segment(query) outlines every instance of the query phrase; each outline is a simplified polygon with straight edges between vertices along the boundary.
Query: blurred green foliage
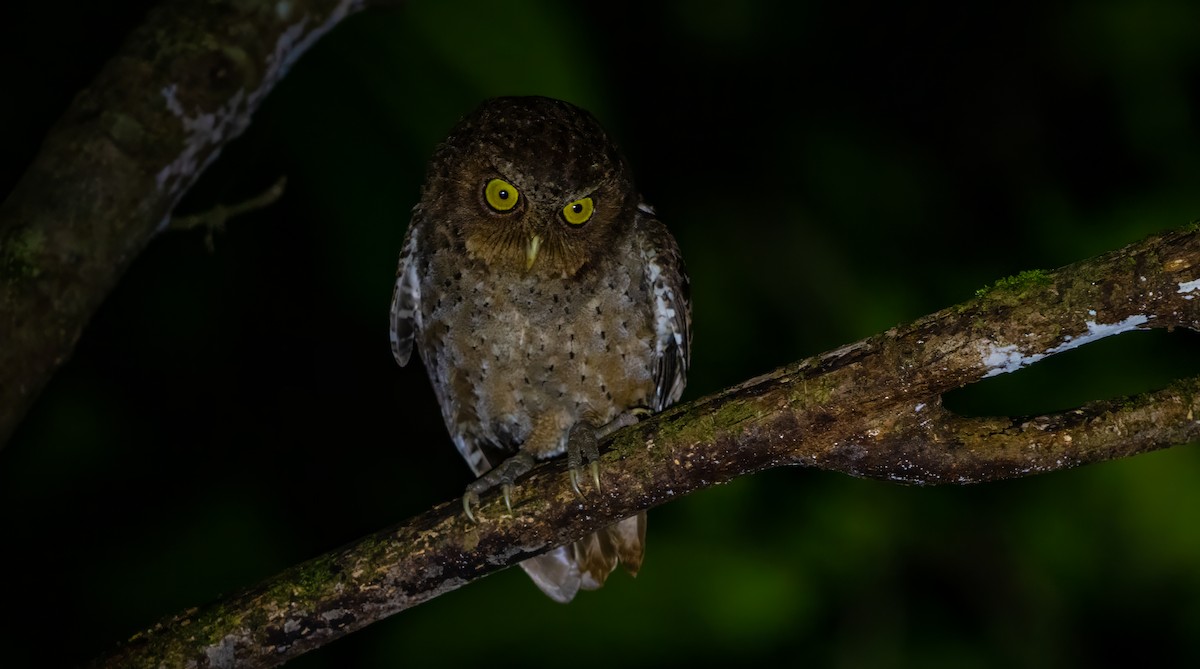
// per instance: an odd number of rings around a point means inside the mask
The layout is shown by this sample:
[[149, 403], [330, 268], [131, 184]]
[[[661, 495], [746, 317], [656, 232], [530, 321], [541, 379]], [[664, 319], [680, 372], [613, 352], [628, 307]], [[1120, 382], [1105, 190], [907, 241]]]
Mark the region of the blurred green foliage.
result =
[[[689, 399], [963, 300], [1004, 276], [1067, 264], [1200, 217], [1200, 5], [1178, 1], [853, 3], [835, 2], [441, 2], [414, 0], [398, 10], [375, 10], [346, 21], [304, 57], [182, 206], [188, 212], [250, 197], [286, 173], [290, 189], [275, 207], [233, 221], [209, 254], [200, 233], [165, 235], [139, 256], [0, 459], [0, 523], [6, 559], [0, 661], [5, 667], [76, 664], [165, 615], [217, 597], [457, 495], [470, 476], [447, 439], [422, 369], [397, 369], [387, 349], [386, 317], [396, 256], [428, 155], [457, 118], [490, 95], [536, 93], [566, 98], [593, 111], [626, 148], [644, 193], [679, 239], [693, 277], [695, 341]], [[496, 575], [387, 620], [294, 662], [297, 667], [436, 665], [648, 665], [777, 661], [848, 667], [983, 667], [1200, 663], [1200, 452], [1192, 446], [1047, 476], [970, 488], [912, 489], [807, 470], [772, 470], [652, 511], [646, 565], [636, 581], [620, 574], [565, 608], [544, 598], [517, 569]], [[20, 56], [4, 60], [0, 186], [7, 193], [52, 121], [152, 2], [20, 6], [0, 30]], [[1200, 368], [1195, 334], [1133, 333], [1087, 346], [953, 394], [947, 405], [971, 414], [1035, 413], [1154, 388]]]

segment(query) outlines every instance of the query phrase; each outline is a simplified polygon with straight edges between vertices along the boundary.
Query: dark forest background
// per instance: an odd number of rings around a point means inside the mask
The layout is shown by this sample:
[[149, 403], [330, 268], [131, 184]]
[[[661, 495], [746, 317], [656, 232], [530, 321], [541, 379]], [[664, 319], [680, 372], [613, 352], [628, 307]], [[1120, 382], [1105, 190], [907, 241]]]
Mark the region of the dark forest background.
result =
[[[428, 156], [458, 117], [492, 95], [535, 93], [565, 98], [593, 111], [619, 140], [635, 167], [641, 189], [679, 239], [693, 279], [695, 345], [688, 400], [967, 299], [980, 287], [1024, 269], [1058, 267], [1200, 218], [1200, 4], [1183, 0], [870, 3], [857, 2], [413, 1], [398, 10], [373, 10], [346, 21], [303, 58], [181, 206], [182, 214], [252, 197], [286, 174], [288, 191], [273, 207], [232, 221], [209, 253], [202, 232], [165, 234], [138, 257], [0, 457], [1, 665], [13, 667], [78, 664], [165, 615], [208, 601], [459, 495], [471, 476], [446, 436], [422, 367], [396, 368], [388, 348], [387, 315], [395, 261]], [[486, 578], [304, 657], [290, 666], [641, 665], [783, 661], [838, 667], [967, 667], [1119, 665], [1155, 659], [1200, 666], [1200, 450], [1189, 446], [1062, 473], [969, 488], [917, 489], [801, 469], [770, 471], [674, 502], [651, 512], [646, 565], [637, 580], [616, 573], [605, 588], [563, 607], [548, 600], [516, 569]], [[0, 13], [0, 38], [10, 55], [0, 61], [0, 194], [9, 192], [47, 129], [153, 2], [67, 2], [8, 5]], [[971, 415], [1044, 412], [1149, 389], [1200, 371], [1200, 342], [1195, 334], [1152, 332], [1108, 339], [947, 396], [947, 405]]]

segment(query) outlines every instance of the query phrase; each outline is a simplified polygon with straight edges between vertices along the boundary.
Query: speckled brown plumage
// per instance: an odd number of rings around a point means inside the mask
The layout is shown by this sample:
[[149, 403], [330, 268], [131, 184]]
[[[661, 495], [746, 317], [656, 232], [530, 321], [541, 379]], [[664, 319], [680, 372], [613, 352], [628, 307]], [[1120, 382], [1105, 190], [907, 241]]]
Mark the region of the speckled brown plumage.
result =
[[[637, 195], [627, 163], [592, 116], [568, 103], [543, 97], [493, 98], [462, 120], [435, 153], [401, 255], [392, 307], [392, 346], [398, 363], [407, 363], [414, 341], [426, 366], [452, 439], [477, 476], [520, 452], [541, 459], [562, 455], [576, 426], [598, 429], [640, 407], [656, 412], [677, 400], [685, 384], [690, 338], [687, 280], [675, 240]], [[619, 559], [634, 574], [642, 559], [645, 518], [642, 513], [580, 542], [522, 564], [542, 589], [558, 601], [569, 601], [578, 589], [599, 587]], [[571, 208], [586, 213], [583, 205], [594, 208], [584, 223], [570, 222]], [[485, 192], [498, 179], [495, 194]]]

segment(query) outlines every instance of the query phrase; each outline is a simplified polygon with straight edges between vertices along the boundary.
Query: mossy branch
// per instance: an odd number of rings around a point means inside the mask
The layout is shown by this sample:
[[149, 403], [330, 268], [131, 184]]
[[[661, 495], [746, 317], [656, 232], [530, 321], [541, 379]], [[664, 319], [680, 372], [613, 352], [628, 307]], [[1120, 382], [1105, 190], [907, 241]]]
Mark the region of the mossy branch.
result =
[[219, 602], [179, 615], [137, 635], [97, 667], [211, 666], [271, 667], [374, 622], [670, 499], [772, 467], [798, 465], [917, 485], [977, 483], [1052, 471], [1190, 442], [1200, 438], [1200, 378], [1180, 380], [1164, 390], [1120, 400], [1097, 402], [1057, 414], [1029, 417], [965, 418], [942, 408], [941, 394], [1122, 331], [1180, 327], [1200, 330], [1200, 236], [1188, 229], [1160, 235], [1109, 254], [1050, 272], [1037, 272], [1002, 281], [967, 302], [828, 353], [803, 360], [721, 392], [669, 410], [615, 434], [601, 460], [603, 489], [573, 493], [562, 461], [544, 463], [515, 485], [510, 516], [498, 494], [484, 498], [476, 524], [467, 520], [456, 498], [402, 524], [292, 568], [263, 584]]
[[156, 234], [168, 227], [174, 207], [224, 146], [246, 128], [253, 112], [300, 55], [341, 20], [369, 4], [391, 4], [380, 0], [243, 0], [166, 0], [135, 30], [89, 86], [78, 95], [47, 136], [36, 158], [0, 207], [0, 447], [6, 441], [49, 378], [70, 355], [83, 328], [127, 266]]

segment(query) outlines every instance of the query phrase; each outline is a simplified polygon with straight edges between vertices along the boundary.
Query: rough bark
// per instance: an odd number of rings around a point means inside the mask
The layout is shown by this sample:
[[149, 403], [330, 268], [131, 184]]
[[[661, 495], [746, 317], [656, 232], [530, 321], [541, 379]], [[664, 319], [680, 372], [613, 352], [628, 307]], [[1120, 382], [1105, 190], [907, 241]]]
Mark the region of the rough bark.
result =
[[169, 221], [173, 208], [225, 144], [244, 130], [256, 108], [295, 60], [333, 26], [367, 4], [367, 0], [243, 0], [169, 0], [153, 11], [85, 90], [80, 93], [47, 136], [36, 158], [0, 207], [0, 447], [7, 440], [47, 380], [69, 356], [87, 322], [134, 257]]
[[815, 356], [666, 412], [615, 434], [601, 460], [603, 490], [585, 488], [582, 499], [572, 492], [562, 461], [545, 463], [515, 485], [510, 516], [498, 495], [485, 496], [475, 524], [466, 519], [458, 500], [449, 501], [409, 521], [302, 564], [229, 599], [181, 614], [139, 634], [97, 665], [108, 667], [271, 667], [364, 626], [628, 516], [690, 492], [775, 466], [800, 465], [916, 485], [977, 483], [1057, 470], [1190, 442], [1200, 437], [1200, 378], [1180, 380], [1168, 388], [1140, 396], [1092, 403], [1066, 412], [1035, 417], [963, 418], [942, 408], [941, 394], [1118, 332], [1173, 327], [1200, 329], [1200, 234], [1193, 225], [1054, 272], [1029, 272], [998, 283], [972, 300], [823, 355]]

